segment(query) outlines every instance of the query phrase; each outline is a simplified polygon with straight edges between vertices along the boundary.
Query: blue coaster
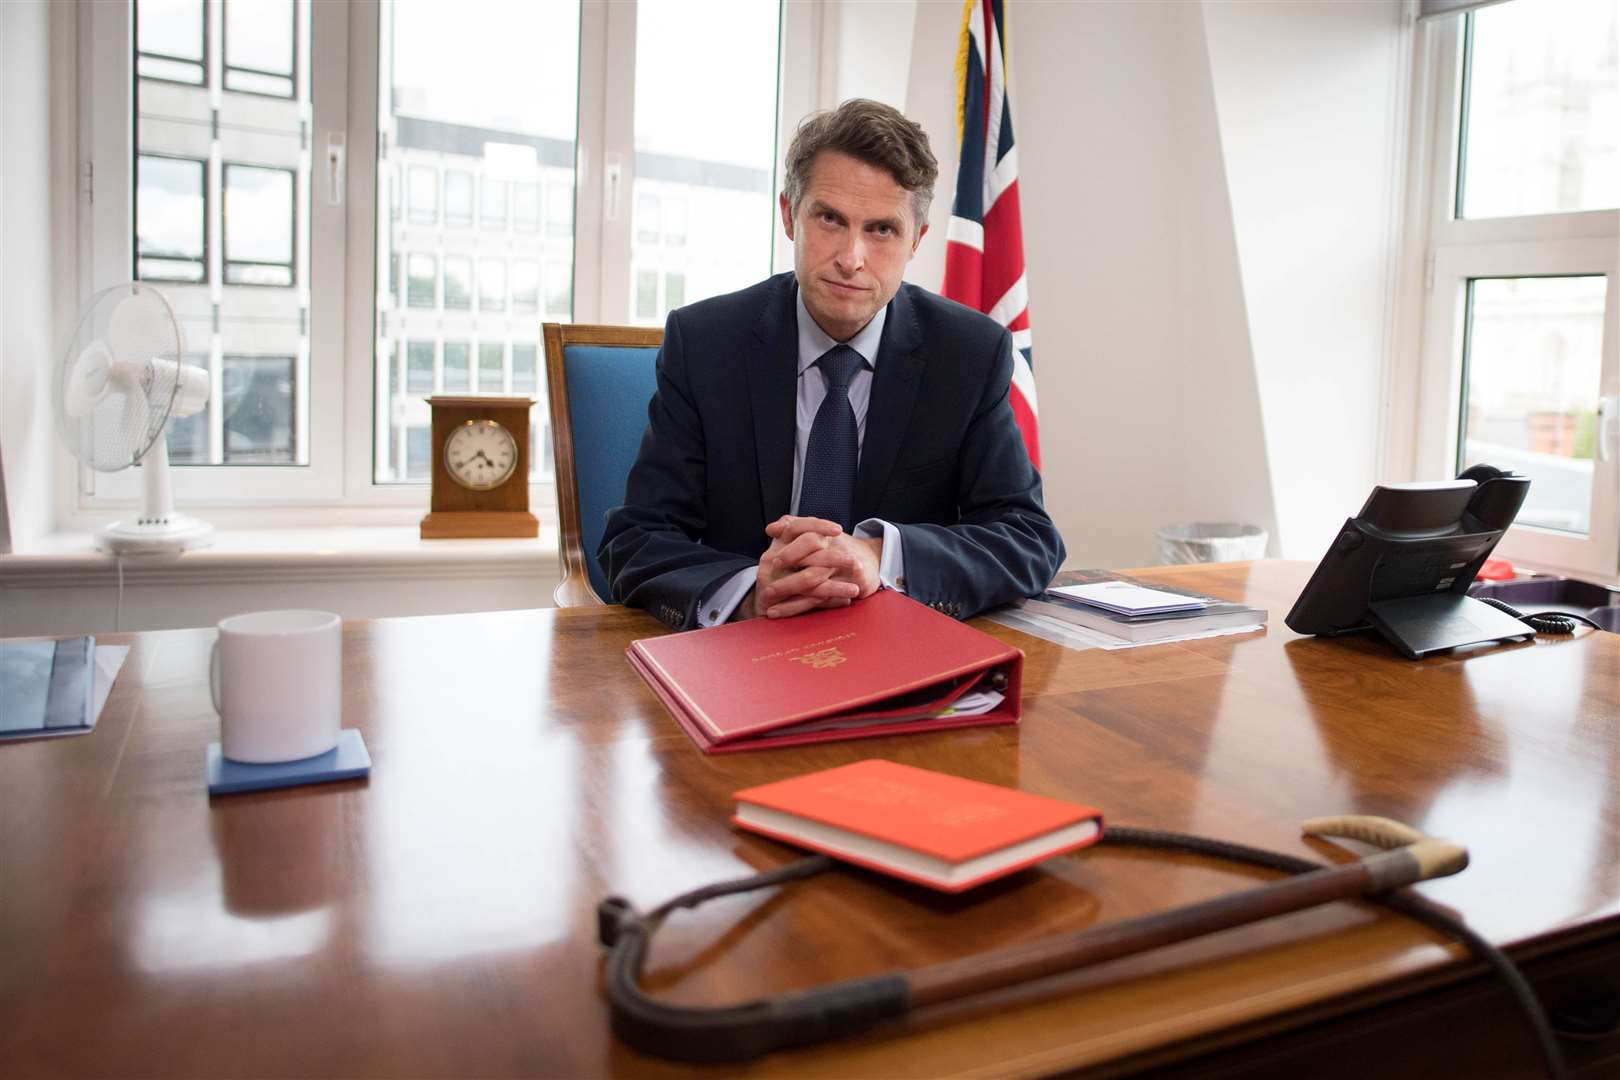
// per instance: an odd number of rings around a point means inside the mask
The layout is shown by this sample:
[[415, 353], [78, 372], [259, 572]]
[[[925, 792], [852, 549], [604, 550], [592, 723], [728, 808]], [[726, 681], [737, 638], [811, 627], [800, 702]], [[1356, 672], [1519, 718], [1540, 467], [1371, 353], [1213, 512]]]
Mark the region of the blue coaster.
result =
[[224, 758], [219, 742], [209, 744], [206, 764], [209, 795], [220, 795], [368, 777], [372, 761], [358, 729], [342, 729], [335, 748], [322, 754], [294, 761], [257, 764], [239, 762]]

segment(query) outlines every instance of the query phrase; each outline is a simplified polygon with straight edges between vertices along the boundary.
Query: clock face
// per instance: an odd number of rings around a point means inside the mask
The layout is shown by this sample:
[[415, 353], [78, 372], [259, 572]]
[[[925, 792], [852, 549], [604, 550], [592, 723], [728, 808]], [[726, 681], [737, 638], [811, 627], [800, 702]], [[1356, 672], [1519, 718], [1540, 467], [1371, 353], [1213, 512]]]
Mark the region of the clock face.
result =
[[464, 487], [478, 492], [501, 486], [513, 473], [517, 463], [517, 447], [512, 434], [498, 421], [486, 419], [467, 421], [454, 429], [445, 443], [444, 458], [446, 470], [452, 479]]

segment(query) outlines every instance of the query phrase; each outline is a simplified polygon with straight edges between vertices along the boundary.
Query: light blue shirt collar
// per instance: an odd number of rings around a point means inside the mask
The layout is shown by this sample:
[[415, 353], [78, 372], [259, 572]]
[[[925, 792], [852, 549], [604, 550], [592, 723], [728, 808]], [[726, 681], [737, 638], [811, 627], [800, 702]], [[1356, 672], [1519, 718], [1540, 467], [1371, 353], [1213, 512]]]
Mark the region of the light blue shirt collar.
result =
[[[809, 313], [804, 303], [801, 290], [796, 288], [798, 347], [798, 361], [797, 374], [801, 375], [829, 350], [839, 343], [824, 331]], [[874, 371], [887, 311], [885, 304], [855, 336], [843, 343], [855, 350]]]

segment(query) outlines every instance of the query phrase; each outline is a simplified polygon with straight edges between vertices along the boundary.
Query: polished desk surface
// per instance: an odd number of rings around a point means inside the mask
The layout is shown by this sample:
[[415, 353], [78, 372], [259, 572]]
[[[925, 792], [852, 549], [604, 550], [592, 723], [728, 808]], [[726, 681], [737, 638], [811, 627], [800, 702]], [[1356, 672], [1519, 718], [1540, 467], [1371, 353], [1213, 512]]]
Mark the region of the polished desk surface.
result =
[[[728, 826], [729, 794], [742, 787], [875, 755], [1097, 805], [1116, 823], [1191, 831], [1323, 859], [1343, 854], [1300, 839], [1302, 818], [1347, 810], [1388, 815], [1469, 844], [1472, 867], [1420, 891], [1459, 910], [1486, 936], [1521, 952], [1620, 932], [1620, 636], [1591, 632], [1413, 663], [1373, 640], [1302, 640], [1281, 621], [1310, 567], [1272, 562], [1149, 570], [1150, 576], [1270, 608], [1268, 631], [1120, 651], [1068, 651], [980, 620], [977, 625], [1028, 650], [1022, 724], [705, 758], [697, 752], [620, 656], [628, 641], [662, 631], [649, 616], [614, 607], [349, 622], [345, 628], [345, 725], [362, 728], [375, 763], [370, 781], [209, 800], [203, 784], [204, 749], [218, 734], [205, 680], [212, 629], [123, 635], [135, 648], [92, 735], [0, 747], [0, 1075], [508, 1076], [681, 1075], [705, 1070], [643, 1058], [614, 1042], [600, 990], [593, 907], [612, 892], [647, 907], [693, 886], [782, 864], [798, 853]], [[1024, 1075], [1132, 1058], [1181, 1041], [1265, 1027], [1455, 977], [1460, 953], [1430, 932], [1369, 905], [1343, 902], [1130, 959], [851, 1041], [712, 1070], [721, 1075]], [[671, 1002], [719, 1003], [949, 958], [1194, 901], [1252, 884], [1264, 875], [1186, 857], [1094, 848], [954, 899], [850, 869], [672, 918], [654, 946], [645, 982]]]

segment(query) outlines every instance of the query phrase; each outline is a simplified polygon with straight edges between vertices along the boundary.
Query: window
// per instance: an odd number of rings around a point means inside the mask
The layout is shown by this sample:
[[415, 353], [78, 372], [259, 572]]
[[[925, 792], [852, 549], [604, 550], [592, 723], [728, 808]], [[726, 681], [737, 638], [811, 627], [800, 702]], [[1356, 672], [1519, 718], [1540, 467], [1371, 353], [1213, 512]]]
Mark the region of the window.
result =
[[143, 0], [137, 11], [136, 29], [137, 49], [137, 72], [140, 78], [168, 81], [197, 86], [205, 85], [207, 73], [207, 46], [203, 0]]
[[1430, 212], [1414, 476], [1429, 480], [1481, 462], [1519, 472], [1532, 480], [1526, 503], [1499, 549], [1504, 556], [1534, 567], [1611, 576], [1620, 571], [1620, 377], [1616, 362], [1616, 278], [1620, 273], [1620, 136], [1614, 119], [1620, 109], [1620, 68], [1614, 47], [1620, 16], [1611, 0], [1512, 0], [1426, 24], [1423, 59], [1437, 104], [1430, 121]]
[[531, 233], [539, 231], [541, 218], [541, 185], [536, 182], [520, 182], [514, 185], [513, 200], [515, 229], [520, 232]]
[[516, 344], [512, 345], [512, 392], [517, 393], [534, 393], [538, 389], [537, 370], [537, 360], [538, 350], [536, 344]]
[[408, 171], [408, 220], [415, 224], [436, 224], [438, 219], [438, 172], [432, 168], [413, 164]]
[[444, 309], [449, 310], [471, 310], [473, 297], [472, 260], [468, 257], [447, 255], [444, 260]]
[[225, 58], [224, 87], [228, 90], [285, 98], [295, 97], [297, 69], [297, 15], [293, 0], [221, 0], [224, 15], [223, 37]]
[[474, 192], [472, 174], [462, 170], [448, 170], [445, 175], [445, 225], [450, 226], [470, 226], [473, 221]]
[[480, 197], [480, 224], [483, 229], [502, 231], [506, 230], [508, 218], [508, 183], [503, 180], [485, 177], [481, 180]]
[[[755, 0], [714, 0], [706, 36], [672, 0], [606, 5], [556, 0], [492, 7], [422, 3], [350, 5], [293, 0], [136, 0], [131, 4], [84, 4], [69, 29], [79, 56], [125, 58], [85, 73], [76, 138], [86, 182], [77, 217], [85, 297], [135, 275], [160, 285], [212, 384], [210, 407], [172, 429], [179, 502], [202, 509], [225, 504], [419, 506], [421, 493], [392, 486], [426, 479], [427, 394], [448, 386], [459, 392], [517, 391], [542, 396], [540, 321], [657, 322], [669, 306], [745, 286], [771, 272], [777, 135], [808, 111], [817, 66], [813, 12]], [[139, 471], [91, 475], [65, 469], [77, 491], [62, 524], [76, 528], [139, 496]], [[778, 73], [779, 18], [797, 45]], [[694, 67], [689, 57], [719, 50], [736, 62]], [[658, 206], [656, 225], [635, 221], [642, 195]], [[549, 476], [549, 448], [535, 446], [536, 476]], [[638, 271], [651, 273], [651, 298], [637, 297]], [[623, 180], [606, 206], [609, 165]], [[541, 403], [533, 421], [541, 441], [548, 435]], [[593, 182], [576, 184], [576, 156]]]
[[137, 276], [144, 280], [202, 283], [208, 281], [206, 233], [207, 209], [205, 161], [144, 154], [138, 158], [136, 201]]
[[546, 266], [545, 281], [546, 298], [545, 311], [548, 318], [563, 320], [571, 318], [572, 300], [572, 285], [570, 268], [566, 264], [554, 263]]
[[432, 308], [438, 305], [438, 290], [439, 260], [430, 255], [417, 253], [407, 257], [405, 261], [405, 303], [407, 307], [420, 308]]
[[479, 276], [479, 310], [486, 312], [503, 312], [506, 307], [506, 268], [503, 262], [493, 259], [480, 259], [478, 272]]
[[479, 361], [478, 392], [502, 393], [504, 387], [504, 346], [499, 343], [484, 343], [479, 346]]
[[444, 391], [448, 393], [460, 392], [464, 393], [470, 390], [470, 345], [465, 342], [448, 342], [444, 344], [444, 362], [443, 385]]
[[574, 223], [573, 213], [574, 205], [574, 194], [570, 177], [554, 177], [547, 185], [546, 200], [546, 227], [548, 235], [555, 237], [572, 236]]
[[292, 286], [295, 279], [295, 239], [297, 231], [296, 179], [294, 170], [232, 163], [223, 165], [225, 194], [224, 217], [224, 277], [227, 284]]
[[511, 265], [511, 295], [512, 313], [516, 315], [533, 314], [539, 312], [539, 264], [530, 260], [518, 260]]
[[296, 359], [292, 357], [263, 357], [225, 356], [223, 368], [223, 432], [225, 461], [236, 464], [290, 464], [294, 462], [294, 387]]
[[410, 394], [433, 394], [433, 341], [414, 341], [405, 346], [405, 393]]

